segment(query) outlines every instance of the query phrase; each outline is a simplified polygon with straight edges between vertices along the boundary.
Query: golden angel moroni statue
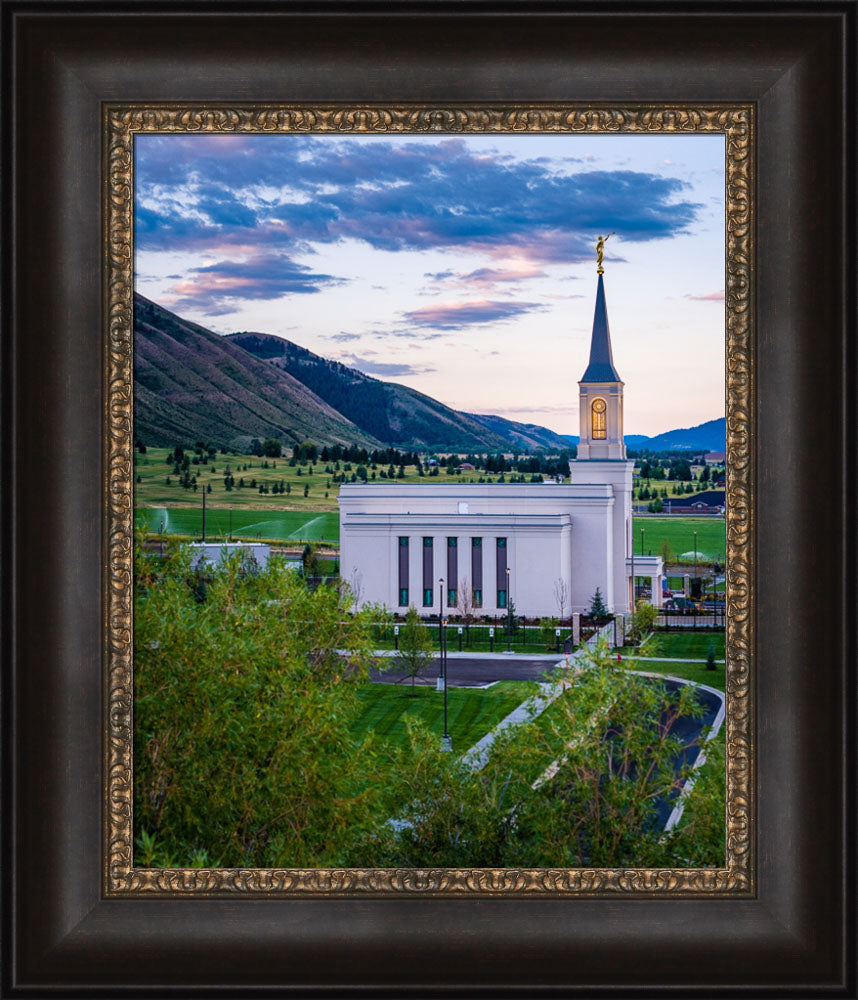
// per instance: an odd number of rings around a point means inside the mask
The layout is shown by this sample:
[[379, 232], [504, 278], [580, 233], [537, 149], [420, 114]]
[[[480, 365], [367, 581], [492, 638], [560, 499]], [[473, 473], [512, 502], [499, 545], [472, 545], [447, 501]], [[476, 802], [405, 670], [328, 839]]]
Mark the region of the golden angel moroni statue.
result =
[[604, 274], [603, 262], [604, 258], [604, 247], [606, 240], [612, 235], [616, 235], [613, 231], [605, 236], [599, 236], [596, 247], [597, 253], [597, 274]]

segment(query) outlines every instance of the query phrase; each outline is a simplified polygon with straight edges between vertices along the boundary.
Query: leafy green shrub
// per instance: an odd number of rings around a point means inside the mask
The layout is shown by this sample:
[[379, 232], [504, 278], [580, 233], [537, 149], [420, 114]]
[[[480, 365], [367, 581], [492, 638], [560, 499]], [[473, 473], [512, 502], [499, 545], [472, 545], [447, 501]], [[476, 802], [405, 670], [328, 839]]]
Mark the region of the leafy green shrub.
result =
[[370, 651], [368, 617], [358, 615], [348, 621], [336, 587], [308, 591], [299, 577], [274, 557], [264, 571], [252, 574], [234, 558], [209, 575], [201, 599], [186, 551], [173, 547], [163, 563], [138, 551], [135, 610], [135, 823], [139, 849], [152, 853], [151, 837], [160, 846], [158, 853], [186, 862], [198, 850], [231, 866], [321, 866], [344, 863], [357, 854], [364, 834], [382, 820], [374, 806], [377, 796], [372, 742], [356, 743], [349, 726], [359, 708], [354, 689], [366, 677]]

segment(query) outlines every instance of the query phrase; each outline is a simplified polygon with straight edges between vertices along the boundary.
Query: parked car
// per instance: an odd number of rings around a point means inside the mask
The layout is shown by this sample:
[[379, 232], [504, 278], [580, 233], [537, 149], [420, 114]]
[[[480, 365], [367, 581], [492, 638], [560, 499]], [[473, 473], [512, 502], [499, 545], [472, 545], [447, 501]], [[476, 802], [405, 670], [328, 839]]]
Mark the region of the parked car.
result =
[[684, 614], [700, 613], [702, 610], [702, 606], [700, 602], [696, 602], [687, 597], [673, 597], [664, 601], [662, 607], [662, 611]]

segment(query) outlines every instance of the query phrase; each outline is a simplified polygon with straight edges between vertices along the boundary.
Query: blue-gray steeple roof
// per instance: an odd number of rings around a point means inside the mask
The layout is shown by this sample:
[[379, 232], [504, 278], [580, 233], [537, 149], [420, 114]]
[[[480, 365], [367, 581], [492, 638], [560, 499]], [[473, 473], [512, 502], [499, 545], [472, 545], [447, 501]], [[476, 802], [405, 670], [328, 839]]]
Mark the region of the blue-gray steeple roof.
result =
[[612, 354], [603, 278], [599, 273], [589, 363], [580, 382], [621, 382], [620, 377], [614, 366]]

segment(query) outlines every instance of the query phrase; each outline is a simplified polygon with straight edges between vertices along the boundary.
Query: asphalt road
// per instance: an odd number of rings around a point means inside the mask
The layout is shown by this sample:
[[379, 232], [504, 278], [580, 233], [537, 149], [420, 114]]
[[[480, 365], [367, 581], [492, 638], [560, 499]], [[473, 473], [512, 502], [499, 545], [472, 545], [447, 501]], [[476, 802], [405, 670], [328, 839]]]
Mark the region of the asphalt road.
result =
[[[452, 687], [475, 687], [502, 680], [542, 680], [545, 672], [562, 659], [562, 655], [536, 659], [520, 659], [513, 654], [494, 658], [449, 657], [447, 664], [448, 683]], [[371, 674], [372, 680], [387, 683], [396, 683], [410, 676], [407, 672], [399, 671], [381, 672], [373, 670]], [[439, 674], [439, 662], [437, 658], [422, 677], [423, 682], [430, 681], [433, 686]]]

